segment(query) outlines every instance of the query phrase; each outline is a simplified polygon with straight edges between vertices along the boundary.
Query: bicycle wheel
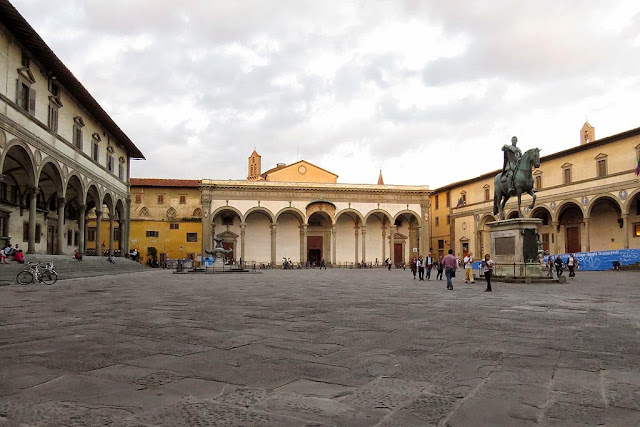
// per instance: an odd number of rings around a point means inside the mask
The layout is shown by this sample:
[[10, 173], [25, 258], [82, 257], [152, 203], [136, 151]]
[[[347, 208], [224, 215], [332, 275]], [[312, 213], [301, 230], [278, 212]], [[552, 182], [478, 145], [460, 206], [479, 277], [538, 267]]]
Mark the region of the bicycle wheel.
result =
[[18, 284], [25, 285], [33, 282], [34, 278], [32, 273], [29, 271], [24, 270], [26, 271], [22, 271], [17, 275], [16, 280]]
[[42, 282], [43, 282], [47, 285], [51, 285], [57, 282], [57, 275], [55, 272], [46, 270], [48, 271], [46, 271], [42, 272], [41, 277]]

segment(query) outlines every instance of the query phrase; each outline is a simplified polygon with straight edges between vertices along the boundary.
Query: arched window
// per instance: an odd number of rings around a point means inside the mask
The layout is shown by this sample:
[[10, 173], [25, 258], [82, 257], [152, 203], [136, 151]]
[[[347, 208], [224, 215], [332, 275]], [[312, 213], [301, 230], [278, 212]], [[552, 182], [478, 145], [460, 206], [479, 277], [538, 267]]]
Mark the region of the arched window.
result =
[[174, 218], [178, 215], [177, 214], [176, 210], [172, 207], [171, 207], [167, 210], [166, 214], [167, 218]]
[[148, 208], [144, 207], [140, 210], [139, 216], [140, 214], [140, 217], [148, 217], [150, 216], [150, 212], [149, 212]]
[[193, 212], [192, 216], [194, 217], [201, 218], [202, 216], [202, 210], [200, 208], [196, 208]]

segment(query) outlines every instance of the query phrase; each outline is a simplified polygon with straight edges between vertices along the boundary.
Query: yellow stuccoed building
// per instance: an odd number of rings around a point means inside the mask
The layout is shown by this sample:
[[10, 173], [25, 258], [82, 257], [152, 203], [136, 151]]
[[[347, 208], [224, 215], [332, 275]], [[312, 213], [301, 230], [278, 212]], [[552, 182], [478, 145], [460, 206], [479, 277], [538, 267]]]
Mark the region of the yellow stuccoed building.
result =
[[198, 180], [149, 179], [131, 178], [131, 211], [130, 249], [137, 249], [143, 259], [152, 255], [150, 248], [156, 248], [157, 258], [161, 262], [167, 259], [194, 259], [201, 254], [201, 247], [202, 213]]
[[[599, 140], [595, 140], [595, 128], [586, 122], [580, 132], [580, 145], [541, 157], [541, 166], [533, 171], [537, 199], [533, 210], [528, 209], [532, 199], [528, 194], [521, 198], [524, 217], [540, 218], [543, 222], [538, 231], [543, 242], [544, 249], [553, 254], [640, 248], [640, 182], [635, 172], [640, 156], [640, 127]], [[488, 223], [496, 219], [493, 214], [494, 179], [499, 169], [475, 178], [447, 185], [435, 190], [431, 197], [431, 247], [441, 254], [452, 248], [456, 254], [463, 255], [470, 251], [477, 260], [484, 254], [490, 252], [490, 237]], [[507, 219], [517, 217], [517, 197], [512, 197], [504, 208]]]

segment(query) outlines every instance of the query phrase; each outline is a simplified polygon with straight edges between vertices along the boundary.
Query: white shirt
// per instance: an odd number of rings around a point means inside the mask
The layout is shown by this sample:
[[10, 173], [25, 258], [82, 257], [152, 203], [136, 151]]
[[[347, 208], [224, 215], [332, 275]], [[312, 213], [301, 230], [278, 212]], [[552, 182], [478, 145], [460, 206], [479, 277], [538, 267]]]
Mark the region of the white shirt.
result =
[[490, 259], [488, 261], [484, 262], [483, 261], [482, 268], [483, 272], [487, 272], [491, 270], [494, 264], [494, 261]]
[[423, 263], [422, 259], [418, 259], [417, 262], [417, 266], [418, 268], [422, 268], [423, 267]]
[[473, 261], [471, 256], [466, 256], [464, 259], [464, 264], [465, 268], [472, 268], [472, 261]]

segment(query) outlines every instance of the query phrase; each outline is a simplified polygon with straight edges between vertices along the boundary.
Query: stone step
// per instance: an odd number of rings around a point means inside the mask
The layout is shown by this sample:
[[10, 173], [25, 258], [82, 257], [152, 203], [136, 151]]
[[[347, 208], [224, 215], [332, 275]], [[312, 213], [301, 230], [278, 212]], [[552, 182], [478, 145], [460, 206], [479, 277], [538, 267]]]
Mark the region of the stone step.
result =
[[106, 257], [84, 257], [82, 261], [75, 260], [73, 257], [66, 255], [52, 255], [30, 254], [25, 256], [25, 264], [18, 263], [12, 260], [12, 256], [8, 258], [8, 264], [0, 264], [0, 284], [12, 284], [16, 283], [16, 277], [19, 272], [29, 268], [26, 262], [39, 262], [43, 264], [53, 261], [59, 280], [84, 277], [92, 277], [106, 275], [112, 275], [142, 271], [146, 271], [148, 267], [125, 258], [116, 258], [116, 263], [110, 263]]

